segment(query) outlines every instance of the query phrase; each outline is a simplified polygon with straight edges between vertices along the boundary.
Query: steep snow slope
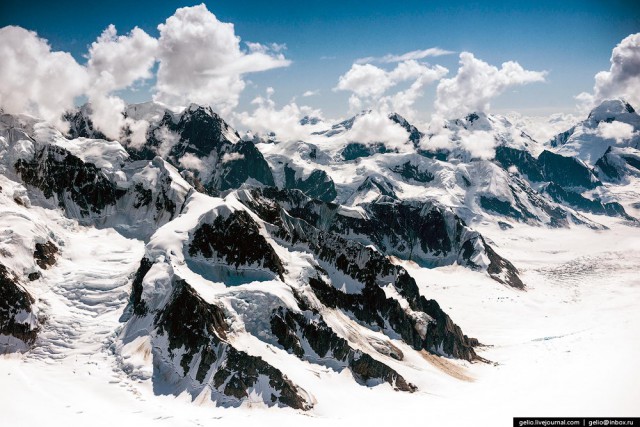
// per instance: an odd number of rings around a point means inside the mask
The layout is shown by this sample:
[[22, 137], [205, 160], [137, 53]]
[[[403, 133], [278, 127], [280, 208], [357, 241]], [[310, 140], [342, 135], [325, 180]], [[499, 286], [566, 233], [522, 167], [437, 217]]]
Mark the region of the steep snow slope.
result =
[[[317, 134], [328, 143], [259, 143], [282, 189], [239, 178], [229, 189], [197, 187], [199, 177], [176, 169], [160, 156], [138, 161], [118, 143], [88, 138], [69, 139], [34, 119], [4, 115], [1, 120], [2, 216], [6, 233], [1, 245], [3, 291], [8, 280], [20, 301], [0, 313], [4, 350], [14, 352], [0, 360], [0, 375], [7, 380], [1, 399], [17, 398], [19, 403], [0, 418], [15, 424], [47, 421], [27, 407], [36, 395], [44, 412], [71, 425], [123, 423], [182, 425], [202, 424], [215, 416], [221, 424], [242, 423], [344, 425], [359, 422], [426, 422], [457, 426], [478, 418], [485, 426], [534, 409], [564, 416], [566, 410], [587, 415], [630, 415], [638, 398], [637, 372], [628, 370], [638, 353], [637, 276], [638, 229], [631, 218], [640, 214], [637, 176], [629, 173], [620, 181], [601, 181], [585, 163], [547, 151], [539, 153], [525, 145], [497, 144], [505, 150], [497, 160], [431, 159], [409, 139], [403, 145], [347, 160], [343, 154], [350, 142]], [[225, 135], [225, 125], [204, 109], [193, 107], [180, 119], [205, 124], [194, 128], [216, 138], [183, 137], [187, 149], [201, 161], [211, 147], [237, 145]], [[618, 351], [595, 360], [589, 355], [613, 341]], [[130, 114], [158, 118], [161, 110], [149, 104]], [[632, 153], [611, 150], [611, 162], [622, 160], [632, 168]], [[393, 121], [412, 135], [410, 124], [397, 118]], [[330, 181], [341, 204], [330, 203]], [[619, 369], [601, 376], [610, 362]], [[608, 395], [594, 394], [593, 383]], [[609, 207], [616, 216], [602, 215]]]
[[[378, 153], [348, 161], [339, 157], [335, 148], [329, 144], [315, 144], [300, 142], [282, 142], [277, 144], [263, 143], [257, 145], [273, 169], [276, 185], [281, 188], [300, 188], [311, 196], [331, 201], [331, 197], [319, 197], [326, 194], [335, 195], [335, 202], [352, 206], [373, 202], [381, 196], [390, 197], [397, 200], [430, 200], [450, 207], [466, 221], [472, 224], [485, 220], [499, 220], [506, 223], [521, 222], [558, 227], [566, 227], [572, 224], [586, 224], [591, 227], [599, 227], [597, 223], [588, 221], [572, 207], [559, 203], [544, 194], [541, 183], [546, 180], [540, 174], [539, 179], [530, 179], [522, 160], [516, 162], [520, 168], [510, 169], [514, 162], [523, 156], [518, 153], [526, 153], [534, 170], [538, 171], [542, 168], [528, 151], [515, 150], [505, 146], [498, 146], [499, 160], [477, 160], [466, 162], [426, 157], [424, 151], [411, 149], [410, 153]], [[289, 185], [286, 174], [291, 174], [300, 185]], [[548, 168], [554, 173], [559, 166], [554, 163]], [[308, 188], [323, 190], [309, 192]]]
[[[28, 145], [18, 156], [6, 156], [5, 168], [22, 181], [39, 206], [37, 212], [57, 207], [70, 218], [105, 229], [114, 228], [127, 236], [149, 241], [132, 281], [128, 305], [120, 320], [126, 323], [114, 343], [115, 356], [133, 378], [152, 381], [155, 393], [178, 395], [185, 391], [195, 399], [210, 399], [223, 406], [237, 406], [248, 400], [309, 411], [316, 402], [313, 392], [299, 386], [281, 357], [293, 352], [302, 364], [308, 362], [340, 372], [348, 370], [357, 384], [372, 386], [385, 383], [399, 391], [414, 392], [417, 388], [398, 371], [406, 368], [408, 353], [425, 352], [471, 361], [483, 360], [474, 350], [480, 343], [464, 334], [435, 302], [420, 295], [412, 278], [377, 249], [292, 215], [275, 199], [244, 191], [229, 193], [224, 200], [198, 193], [169, 165], [159, 157], [150, 162], [130, 160], [119, 143], [81, 138], [69, 140], [47, 125], [36, 123], [24, 141], [8, 141], [7, 152]], [[462, 234], [464, 240], [455, 235], [453, 258], [438, 247], [433, 255], [448, 263], [461, 259], [510, 285], [521, 286], [514, 267], [490, 250], [479, 235], [468, 230], [449, 213], [451, 225], [441, 225]], [[65, 272], [70, 284], [54, 287], [76, 310], [92, 312], [86, 306], [108, 301], [120, 310], [126, 295], [112, 295], [123, 285], [116, 275], [103, 277], [113, 286], [104, 288], [101, 273], [79, 291], [75, 289], [85, 274], [80, 267], [76, 276]], [[60, 313], [40, 333], [31, 354], [57, 354], [56, 336], [70, 347], [83, 344], [84, 330], [74, 331], [67, 326], [77, 321]], [[149, 357], [129, 359], [143, 346]], [[277, 348], [276, 357], [264, 355], [266, 348]], [[82, 150], [89, 143], [93, 150]]]
[[[131, 380], [95, 355], [90, 360], [67, 358], [52, 364], [39, 360], [4, 356], [0, 364], [4, 392], [10, 393], [12, 404], [1, 416], [4, 421], [18, 425], [62, 419], [67, 425], [81, 425], [88, 422], [101, 426], [118, 422], [127, 424], [180, 426], [214, 423], [224, 426], [258, 422], [268, 425], [350, 425], [354, 423], [417, 422], [454, 426], [470, 422], [486, 425], [511, 422], [511, 417], [530, 412], [566, 417], [567, 412], [592, 416], [633, 416], [640, 393], [635, 359], [640, 349], [638, 339], [640, 319], [633, 303], [639, 297], [636, 273], [638, 236], [627, 227], [613, 228], [607, 232], [556, 230], [532, 235], [529, 227], [518, 226], [504, 234], [499, 243], [522, 267], [526, 280], [534, 285], [525, 293], [515, 293], [473, 272], [457, 267], [444, 267], [428, 270], [407, 266], [420, 287], [436, 295], [471, 333], [481, 333], [494, 345], [483, 353], [499, 365], [467, 364], [436, 358], [416, 373], [418, 391], [412, 394], [396, 393], [386, 386], [372, 388], [362, 399], [359, 385], [350, 379], [348, 372], [336, 373], [330, 369], [312, 370], [310, 365], [299, 365], [294, 355], [285, 358], [305, 388], [313, 389], [318, 402], [311, 413], [300, 413], [287, 409], [264, 409], [257, 401], [247, 400], [242, 407], [232, 410], [216, 407], [203, 400], [154, 394], [150, 380]], [[605, 358], [594, 356], [594, 348], [606, 348], [615, 342], [615, 351], [608, 351]], [[145, 346], [140, 343], [139, 350], [131, 353], [127, 361], [145, 357]], [[38, 399], [38, 411], [31, 410], [34, 398]]]
[[640, 148], [640, 117], [631, 105], [622, 100], [609, 100], [602, 103], [591, 111], [587, 119], [579, 123], [573, 127], [557, 135], [549, 143], [559, 155], [574, 156], [592, 166], [603, 156], [609, 147], [623, 147]]

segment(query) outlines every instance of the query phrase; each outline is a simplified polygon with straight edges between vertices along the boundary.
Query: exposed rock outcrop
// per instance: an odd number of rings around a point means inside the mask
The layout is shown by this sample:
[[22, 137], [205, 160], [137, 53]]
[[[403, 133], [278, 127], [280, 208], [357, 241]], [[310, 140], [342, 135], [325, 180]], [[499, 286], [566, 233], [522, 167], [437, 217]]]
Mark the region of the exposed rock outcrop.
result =
[[335, 199], [337, 194], [333, 180], [329, 177], [325, 171], [318, 169], [313, 170], [306, 178], [296, 178], [296, 171], [287, 164], [284, 168], [285, 180], [285, 188], [290, 189], [296, 189], [300, 190], [310, 197], [324, 201], [329, 202]]
[[28, 346], [33, 345], [37, 337], [39, 330], [39, 325], [33, 309], [34, 299], [24, 288], [20, 283], [18, 277], [4, 266], [0, 263], [0, 353], [21, 350], [19, 343], [11, 342], [10, 338], [16, 339]]
[[297, 409], [307, 410], [312, 407], [309, 396], [291, 381], [279, 370], [261, 358], [237, 349], [228, 339], [229, 325], [223, 309], [217, 305], [208, 303], [185, 281], [174, 277], [170, 278], [171, 288], [170, 294], [159, 306], [155, 300], [145, 301], [145, 295], [153, 290], [145, 290], [146, 285], [152, 287], [154, 283], [146, 283], [145, 278], [153, 267], [153, 262], [144, 258], [134, 279], [132, 295], [133, 314], [122, 333], [122, 339], [126, 342], [137, 335], [137, 325], [146, 324], [149, 329], [151, 339], [158, 342], [153, 348], [154, 368], [158, 378], [154, 383], [155, 390], [172, 390], [176, 395], [187, 389], [195, 398], [206, 386], [212, 389], [212, 399], [223, 405], [238, 406], [254, 391], [258, 392], [266, 405], [288, 406]]

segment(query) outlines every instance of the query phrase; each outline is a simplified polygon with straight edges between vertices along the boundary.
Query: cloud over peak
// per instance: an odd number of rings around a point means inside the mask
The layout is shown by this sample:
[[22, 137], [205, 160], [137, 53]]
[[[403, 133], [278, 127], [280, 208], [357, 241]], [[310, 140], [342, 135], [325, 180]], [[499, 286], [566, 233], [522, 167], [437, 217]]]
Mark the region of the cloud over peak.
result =
[[475, 111], [484, 112], [489, 109], [491, 99], [499, 95], [510, 87], [536, 82], [545, 82], [546, 71], [534, 71], [526, 70], [517, 62], [509, 61], [502, 64], [500, 69], [477, 58], [471, 53], [463, 51], [460, 55], [460, 66], [455, 77], [440, 80], [437, 89], [435, 105], [436, 113], [447, 118], [456, 118]]
[[[410, 118], [414, 113], [412, 109], [414, 103], [423, 93], [425, 87], [447, 74], [448, 70], [440, 65], [432, 66], [413, 60], [406, 60], [399, 63], [391, 70], [386, 70], [372, 64], [360, 64], [354, 63], [348, 72], [339, 77], [338, 84], [334, 90], [340, 90], [353, 92], [349, 101], [352, 111], [357, 111], [365, 107], [379, 107], [390, 108]], [[410, 87], [393, 95], [383, 96], [388, 90], [403, 82], [411, 82]]]
[[226, 113], [237, 105], [239, 96], [245, 87], [242, 74], [267, 70], [290, 65], [290, 61], [286, 59], [280, 51], [285, 47], [278, 45], [265, 46], [258, 43], [248, 43], [249, 52], [240, 49], [240, 39], [235, 33], [234, 24], [221, 22], [203, 4], [192, 7], [180, 8], [165, 23], [158, 26], [160, 33], [158, 59], [160, 63], [157, 78], [155, 100], [171, 105], [186, 105], [190, 102], [210, 105]]
[[74, 99], [84, 93], [88, 85], [88, 79], [85, 68], [79, 65], [71, 55], [65, 52], [52, 51], [47, 41], [38, 37], [36, 33], [16, 26], [8, 26], [0, 29], [0, 99], [0, 105], [5, 112], [17, 114], [24, 113], [44, 118], [60, 124], [60, 116], [62, 112], [74, 106]]
[[611, 65], [609, 71], [601, 71], [595, 75], [595, 83], [592, 94], [584, 92], [578, 95], [577, 99], [582, 102], [585, 109], [590, 109], [607, 99], [622, 98], [636, 106], [640, 106], [640, 33], [630, 35], [625, 38], [614, 48], [610, 59]]
[[77, 97], [86, 96], [91, 104], [91, 118], [95, 126], [108, 137], [115, 139], [121, 137], [124, 128], [133, 133], [130, 137], [131, 142], [139, 142], [146, 131], [146, 123], [123, 117], [125, 102], [113, 92], [131, 87], [138, 82], [153, 77], [154, 64], [158, 63], [157, 76], [153, 99], [175, 109], [183, 107], [192, 102], [212, 106], [223, 113], [228, 113], [237, 105], [240, 94], [245, 88], [244, 74], [288, 66], [290, 62], [282, 53], [286, 46], [277, 44], [246, 43], [247, 49], [241, 49], [240, 39], [235, 33], [233, 24], [221, 22], [202, 4], [197, 6], [177, 9], [174, 15], [158, 26], [160, 37], [156, 39], [137, 27], [125, 35], [118, 35], [115, 26], [109, 25], [89, 48], [86, 65], [80, 65], [69, 53], [52, 51], [46, 40], [39, 38], [37, 34], [19, 27], [11, 26], [0, 29], [0, 99], [0, 106], [7, 112], [32, 114], [64, 126], [60, 118], [64, 112], [72, 108]]

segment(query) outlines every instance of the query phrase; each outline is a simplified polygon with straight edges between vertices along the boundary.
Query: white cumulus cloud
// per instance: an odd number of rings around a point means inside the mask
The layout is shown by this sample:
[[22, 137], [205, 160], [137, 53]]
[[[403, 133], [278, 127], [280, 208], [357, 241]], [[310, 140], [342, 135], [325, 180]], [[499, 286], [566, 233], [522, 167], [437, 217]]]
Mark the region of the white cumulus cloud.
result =
[[[445, 76], [449, 70], [438, 65], [432, 67], [412, 59], [398, 63], [394, 69], [387, 70], [371, 64], [353, 64], [350, 70], [339, 78], [338, 84], [335, 89], [353, 92], [349, 100], [350, 111], [359, 111], [364, 105], [373, 108], [391, 109], [409, 117], [413, 116], [412, 106], [419, 97], [423, 94], [425, 87]], [[403, 82], [411, 82], [410, 88], [392, 95], [383, 96], [388, 90]]]
[[137, 146], [145, 142], [148, 123], [142, 120], [137, 121], [124, 115], [125, 101], [116, 93], [154, 77], [154, 66], [158, 63], [153, 99], [175, 110], [192, 103], [209, 105], [225, 115], [237, 105], [239, 96], [245, 87], [244, 75], [290, 65], [290, 61], [283, 56], [286, 45], [276, 43], [264, 44], [247, 42], [245, 49], [241, 49], [240, 39], [235, 33], [233, 24], [221, 22], [203, 5], [177, 9], [174, 15], [158, 26], [160, 37], [154, 38], [137, 27], [125, 35], [120, 35], [112, 24], [89, 46], [86, 65], [80, 65], [69, 53], [52, 51], [46, 40], [39, 38], [37, 34], [19, 27], [11, 26], [0, 29], [0, 108], [9, 113], [26, 113], [51, 121], [64, 130], [65, 125], [60, 116], [74, 107], [76, 99], [84, 95], [91, 104], [90, 113], [94, 126], [108, 137]]
[[435, 105], [436, 113], [448, 118], [456, 118], [475, 111], [485, 112], [489, 109], [491, 99], [501, 94], [509, 87], [531, 83], [545, 81], [546, 72], [525, 70], [521, 65], [513, 61], [504, 62], [500, 69], [474, 57], [473, 53], [464, 52], [460, 53], [460, 66], [455, 77], [440, 80], [437, 89]]
[[582, 101], [583, 105], [586, 109], [590, 109], [607, 99], [618, 98], [623, 98], [635, 106], [640, 106], [640, 33], [630, 35], [625, 38], [614, 48], [610, 59], [611, 65], [609, 71], [602, 71], [596, 74], [595, 79], [595, 85], [592, 94], [584, 92], [577, 96], [578, 100]]
[[139, 79], [147, 79], [152, 77], [151, 69], [155, 61], [158, 43], [156, 39], [150, 36], [140, 28], [136, 27], [127, 35], [118, 36], [114, 25], [110, 25], [90, 47], [87, 67], [93, 78], [93, 84], [103, 87], [107, 91], [115, 90], [127, 87]]
[[223, 164], [226, 163], [230, 162], [244, 159], [245, 157], [244, 155], [240, 153], [235, 152], [233, 153], [224, 153], [224, 154], [221, 159]]
[[252, 112], [245, 111], [240, 113], [236, 113], [233, 117], [234, 121], [239, 122], [241, 125], [254, 132], [263, 133], [275, 132], [278, 140], [287, 141], [307, 140], [314, 131], [324, 130], [325, 125], [321, 122], [314, 125], [301, 125], [300, 120], [306, 115], [322, 119], [322, 112], [307, 106], [300, 106], [294, 102], [290, 102], [279, 109], [271, 98], [274, 92], [267, 90], [267, 97], [265, 98], [260, 96], [251, 101], [255, 108]]
[[249, 52], [240, 49], [240, 39], [235, 33], [234, 24], [221, 22], [203, 4], [192, 7], [180, 8], [165, 23], [158, 26], [160, 33], [158, 58], [160, 62], [157, 77], [155, 100], [174, 106], [184, 106], [191, 102], [210, 105], [224, 114], [230, 112], [238, 103], [239, 96], [246, 86], [242, 76], [246, 73], [262, 71], [290, 65], [290, 61], [286, 59], [280, 51], [283, 47], [279, 45], [266, 46], [254, 43], [249, 45]]
[[145, 140], [148, 123], [125, 118], [123, 114], [126, 104], [122, 99], [112, 94], [114, 91], [126, 88], [138, 81], [152, 77], [151, 70], [155, 62], [158, 41], [137, 27], [127, 35], [118, 36], [115, 26], [110, 25], [94, 43], [90, 46], [87, 67], [91, 82], [90, 86], [87, 91], [88, 98], [91, 105], [91, 118], [95, 127], [104, 133], [108, 138], [120, 139], [123, 128], [127, 128], [130, 134], [128, 138], [130, 143], [136, 146], [142, 145]]
[[397, 149], [401, 152], [411, 148], [411, 144], [407, 143], [409, 135], [403, 127], [389, 119], [385, 113], [378, 111], [371, 112], [357, 117], [353, 124], [352, 128], [339, 137], [348, 142], [373, 143], [380, 142], [384, 143], [388, 149]]
[[371, 64], [353, 64], [350, 70], [340, 77], [336, 89], [341, 90], [350, 91], [360, 97], [373, 97], [382, 95], [384, 92], [395, 84], [389, 73], [383, 69]]
[[597, 128], [596, 132], [598, 136], [608, 139], [614, 139], [617, 143], [621, 143], [632, 138], [634, 135], [634, 129], [632, 125], [622, 122], [614, 121], [610, 123], [604, 122], [600, 122]]
[[63, 127], [61, 120], [62, 113], [74, 106], [74, 99], [85, 92], [89, 82], [86, 69], [77, 63], [69, 53], [56, 51], [52, 51], [47, 41], [41, 38], [35, 33], [16, 26], [0, 28], [0, 106], [8, 113], [18, 114], [24, 113], [43, 118]]
[[462, 148], [469, 152], [472, 158], [487, 159], [491, 159], [495, 157], [495, 151], [496, 141], [492, 133], [488, 131], [475, 131], [471, 132], [466, 130], [461, 130], [458, 135], [460, 138], [460, 144]]
[[461, 128], [453, 132], [447, 125], [447, 121], [441, 116], [435, 115], [430, 124], [429, 131], [429, 137], [422, 140], [421, 143], [422, 148], [429, 150], [434, 150], [441, 149], [458, 152], [464, 152], [469, 159], [483, 159], [488, 160], [495, 157], [495, 149], [497, 142], [492, 132], [481, 130], [469, 130]]
[[202, 173], [206, 171], [206, 166], [203, 160], [199, 158], [195, 155], [191, 153], [187, 153], [180, 158], [179, 162], [182, 167]]

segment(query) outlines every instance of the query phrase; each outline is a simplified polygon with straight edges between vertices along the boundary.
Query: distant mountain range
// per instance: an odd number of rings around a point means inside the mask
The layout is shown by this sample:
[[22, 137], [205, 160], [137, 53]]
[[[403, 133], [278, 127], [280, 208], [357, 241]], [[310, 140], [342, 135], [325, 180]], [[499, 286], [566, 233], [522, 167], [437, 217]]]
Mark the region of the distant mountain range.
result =
[[[69, 332], [70, 325], [103, 316], [117, 318], [87, 331], [98, 336], [106, 327], [114, 338], [109, 347], [126, 374], [149, 380], [165, 394], [200, 396], [205, 391], [219, 405], [238, 406], [251, 396], [267, 404], [307, 410], [315, 406], [314, 391], [298, 384], [288, 362], [293, 358], [336, 371], [349, 370], [355, 382], [370, 387], [384, 383], [409, 394], [418, 388], [396, 368], [421, 352], [474, 362], [487, 362], [482, 356], [483, 337], [468, 337], [435, 299], [423, 294], [412, 276], [397, 260], [410, 261], [427, 268], [456, 264], [482, 273], [519, 293], [528, 289], [517, 267], [476, 226], [484, 221], [497, 224], [505, 231], [519, 223], [534, 227], [607, 229], [598, 219], [608, 215], [629, 226], [639, 225], [609, 189], [640, 175], [640, 116], [623, 100], [609, 100], [594, 109], [585, 120], [547, 142], [540, 142], [502, 116], [475, 113], [445, 123], [441, 129], [418, 129], [398, 114], [388, 114], [389, 124], [406, 130], [407, 138], [401, 145], [380, 141], [351, 140], [348, 132], [368, 111], [315, 133], [313, 141], [279, 141], [275, 138], [243, 138], [209, 107], [191, 105], [179, 115], [153, 103], [128, 106], [126, 116], [149, 122], [145, 144], [107, 140], [92, 124], [88, 105], [66, 114], [70, 132], [64, 134], [39, 119], [3, 114], [0, 118], [0, 220], [7, 230], [0, 244], [0, 352], [38, 352], [39, 347], [66, 358], [67, 349], [85, 345]], [[76, 293], [58, 284], [62, 275], [92, 268], [66, 249], [65, 242], [85, 236], [92, 229], [110, 229], [145, 246], [130, 277], [119, 271], [121, 284], [101, 296], [90, 287]], [[43, 288], [78, 306], [71, 318], [42, 302]], [[143, 344], [152, 361], [133, 363], [130, 352]], [[319, 119], [307, 116], [301, 124], [319, 125]], [[86, 253], [91, 253], [91, 240], [86, 238]]]

